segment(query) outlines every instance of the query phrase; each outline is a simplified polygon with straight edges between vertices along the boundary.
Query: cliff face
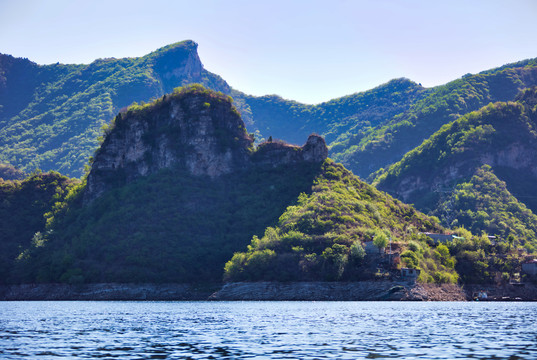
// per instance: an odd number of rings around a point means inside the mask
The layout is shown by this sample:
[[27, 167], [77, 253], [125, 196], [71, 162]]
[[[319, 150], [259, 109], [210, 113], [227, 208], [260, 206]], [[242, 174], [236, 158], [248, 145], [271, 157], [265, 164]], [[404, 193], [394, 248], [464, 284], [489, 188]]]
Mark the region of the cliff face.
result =
[[182, 46], [173, 45], [167, 46], [151, 54], [148, 60], [148, 65], [158, 79], [164, 93], [171, 93], [176, 86], [194, 83], [200, 83], [215, 90], [227, 93], [231, 90], [226, 82], [218, 82], [219, 77], [205, 70], [197, 52], [198, 44], [193, 41], [188, 40], [181, 43]]
[[253, 142], [247, 133], [243, 121], [229, 98], [221, 94], [209, 91], [199, 86], [193, 86], [164, 97], [150, 105], [134, 107], [117, 116], [102, 145], [96, 153], [92, 167], [88, 177], [84, 200], [88, 203], [110, 188], [123, 185], [141, 176], [147, 176], [165, 168], [182, 169], [192, 175], [199, 176], [207, 176], [213, 178], [252, 166], [273, 166], [302, 162], [320, 162], [326, 159], [328, 151], [324, 139], [315, 135], [311, 136], [303, 147], [289, 145], [278, 142], [264, 144], [255, 152], [253, 148]]
[[327, 158], [328, 150], [324, 139], [317, 135], [311, 134], [306, 143], [302, 147], [291, 145], [281, 142], [268, 142], [261, 144], [253, 155], [252, 160], [254, 164], [276, 167], [283, 164], [289, 164], [303, 162], [320, 162]]
[[472, 176], [476, 168], [482, 165], [489, 165], [496, 169], [500, 169], [515, 174], [518, 172], [537, 178], [537, 144], [524, 144], [517, 142], [509, 145], [502, 149], [496, 149], [478, 154], [468, 156], [454, 163], [439, 169], [433, 173], [429, 172], [425, 172], [403, 177], [397, 186], [389, 188], [383, 184], [379, 185], [380, 189], [397, 193], [398, 198], [407, 203], [412, 203], [416, 201], [416, 197], [431, 191], [438, 191], [447, 188], [453, 188], [453, 184], [459, 182]]

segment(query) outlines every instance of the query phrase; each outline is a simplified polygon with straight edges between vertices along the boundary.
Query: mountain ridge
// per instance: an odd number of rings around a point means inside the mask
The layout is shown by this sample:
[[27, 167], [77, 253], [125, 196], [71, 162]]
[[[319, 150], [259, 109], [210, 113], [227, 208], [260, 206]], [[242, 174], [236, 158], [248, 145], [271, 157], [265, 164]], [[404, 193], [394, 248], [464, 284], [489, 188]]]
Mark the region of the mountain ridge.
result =
[[[221, 77], [206, 70], [197, 53], [197, 42], [185, 40], [158, 49], [142, 57], [98, 59], [87, 65], [70, 65], [56, 64], [40, 66], [30, 61], [5, 55], [0, 56], [0, 91], [8, 96], [0, 96], [0, 157], [0, 161], [30, 172], [36, 168], [59, 171], [72, 176], [82, 177], [87, 160], [99, 144], [95, 139], [101, 134], [100, 127], [110, 122], [117, 112], [134, 101], [141, 102], [160, 97], [178, 87], [194, 82], [232, 96], [249, 132], [255, 134], [257, 144], [270, 136], [292, 143], [299, 143], [312, 132], [322, 134], [329, 144], [330, 156], [344, 164], [358, 175], [367, 178], [370, 173], [395, 161], [442, 125], [470, 110], [476, 110], [483, 101], [510, 100], [498, 97], [497, 91], [506, 84], [514, 90], [535, 84], [535, 59], [526, 60], [464, 77], [446, 85], [427, 89], [407, 79], [395, 79], [368, 91], [356, 93], [315, 105], [309, 105], [275, 96], [254, 97], [232, 88]], [[464, 110], [459, 114], [442, 105], [435, 115], [430, 111], [435, 104], [434, 98], [440, 96]], [[13, 87], [13, 83], [24, 68], [31, 69], [20, 85]], [[467, 110], [463, 109], [475, 94], [483, 98], [480, 103]], [[494, 86], [476, 87], [482, 80], [494, 77], [498, 78]], [[523, 69], [528, 74], [523, 78], [513, 73], [513, 69]], [[7, 71], [14, 68], [13, 63], [20, 63], [18, 72]], [[457, 103], [457, 96], [463, 96], [464, 102]], [[428, 125], [422, 119], [436, 119]], [[493, 74], [504, 72], [503, 79]], [[420, 121], [414, 123], [414, 116]]]

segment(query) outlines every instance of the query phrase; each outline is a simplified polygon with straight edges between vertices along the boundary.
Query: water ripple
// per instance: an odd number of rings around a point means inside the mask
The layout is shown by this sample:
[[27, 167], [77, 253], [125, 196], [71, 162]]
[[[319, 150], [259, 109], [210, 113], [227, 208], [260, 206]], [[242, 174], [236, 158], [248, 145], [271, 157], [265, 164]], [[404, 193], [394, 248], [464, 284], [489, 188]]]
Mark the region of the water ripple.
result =
[[288, 359], [456, 359], [460, 358], [483, 359], [537, 359], [537, 303], [439, 303], [341, 302], [40, 302], [0, 302], [0, 359], [52, 359], [69, 358], [92, 359]]

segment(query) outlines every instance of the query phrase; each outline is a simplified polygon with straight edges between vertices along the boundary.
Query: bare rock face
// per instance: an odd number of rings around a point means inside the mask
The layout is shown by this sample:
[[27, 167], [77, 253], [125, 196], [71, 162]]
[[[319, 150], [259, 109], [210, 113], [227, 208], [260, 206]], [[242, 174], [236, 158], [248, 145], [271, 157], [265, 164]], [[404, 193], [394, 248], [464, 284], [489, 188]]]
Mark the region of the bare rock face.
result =
[[301, 147], [287, 144], [279, 141], [273, 142], [267, 142], [260, 145], [256, 153], [253, 157], [253, 161], [257, 164], [266, 165], [274, 167], [284, 164], [289, 164], [301, 162], [322, 162], [328, 157], [328, 150], [324, 138], [312, 134], [309, 137], [305, 145]]
[[93, 200], [109, 188], [127, 183], [141, 176], [146, 176], [165, 168], [184, 169], [194, 175], [216, 177], [242, 167], [247, 161], [252, 142], [237, 111], [232, 108], [231, 101], [223, 95], [207, 91], [203, 88], [181, 94], [175, 94], [160, 100], [155, 104], [138, 109], [133, 109], [116, 117], [114, 127], [106, 137], [101, 147], [96, 154], [91, 171], [88, 176], [86, 192], [84, 198], [86, 202]]
[[313, 162], [318, 162], [323, 161], [327, 158], [328, 154], [328, 149], [325, 140], [320, 136], [312, 134], [309, 137], [306, 143], [303, 147], [303, 157], [304, 161]]
[[202, 82], [202, 76], [203, 66], [197, 52], [198, 44], [190, 40], [181, 42], [179, 46], [173, 45], [162, 49], [166, 51], [157, 51], [154, 55], [154, 67], [157, 74], [166, 80], [180, 80], [187, 79], [191, 82]]
[[88, 203], [109, 189], [126, 184], [139, 177], [151, 175], [164, 168], [181, 169], [192, 175], [215, 178], [221, 175], [244, 169], [252, 165], [273, 166], [303, 162], [320, 162], [326, 159], [328, 151], [324, 139], [316, 135], [311, 135], [303, 147], [294, 146], [278, 142], [264, 143], [254, 152], [252, 140], [246, 131], [243, 121], [227, 96], [207, 90], [197, 84], [162, 98], [151, 105], [137, 106], [117, 116], [101, 147], [96, 153], [88, 179], [83, 202]]

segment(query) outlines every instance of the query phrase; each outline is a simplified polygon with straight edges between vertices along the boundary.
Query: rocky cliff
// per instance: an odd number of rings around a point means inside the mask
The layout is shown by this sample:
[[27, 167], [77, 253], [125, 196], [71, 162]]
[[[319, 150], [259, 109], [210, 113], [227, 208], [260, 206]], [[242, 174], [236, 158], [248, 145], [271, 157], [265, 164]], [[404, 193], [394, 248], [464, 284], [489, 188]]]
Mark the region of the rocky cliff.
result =
[[476, 112], [471, 113], [445, 126], [418, 147], [410, 152], [399, 162], [393, 165], [375, 180], [377, 187], [394, 195], [405, 202], [416, 204], [420, 210], [432, 205], [430, 201], [422, 207], [424, 199], [429, 201], [432, 193], [438, 194], [453, 188], [455, 184], [470, 178], [479, 166], [490, 165], [512, 192], [522, 195], [523, 201], [528, 200], [528, 205], [535, 210], [537, 208], [524, 188], [526, 182], [537, 178], [537, 130], [536, 124], [537, 116], [533, 106], [537, 92], [535, 88], [521, 93], [517, 98], [518, 102], [504, 102], [492, 103]]
[[255, 151], [252, 138], [248, 134], [239, 113], [233, 106], [231, 98], [219, 93], [207, 90], [199, 85], [179, 89], [172, 94], [163, 97], [149, 105], [131, 107], [118, 115], [106, 133], [103, 143], [96, 153], [88, 177], [84, 198], [86, 203], [96, 198], [108, 189], [126, 184], [139, 177], [149, 175], [166, 168], [181, 169], [191, 175], [206, 176], [213, 178], [252, 166], [275, 166], [303, 162], [322, 162], [327, 156], [328, 151], [324, 139], [312, 134], [303, 147], [290, 145], [280, 142], [272, 142], [263, 144]]

